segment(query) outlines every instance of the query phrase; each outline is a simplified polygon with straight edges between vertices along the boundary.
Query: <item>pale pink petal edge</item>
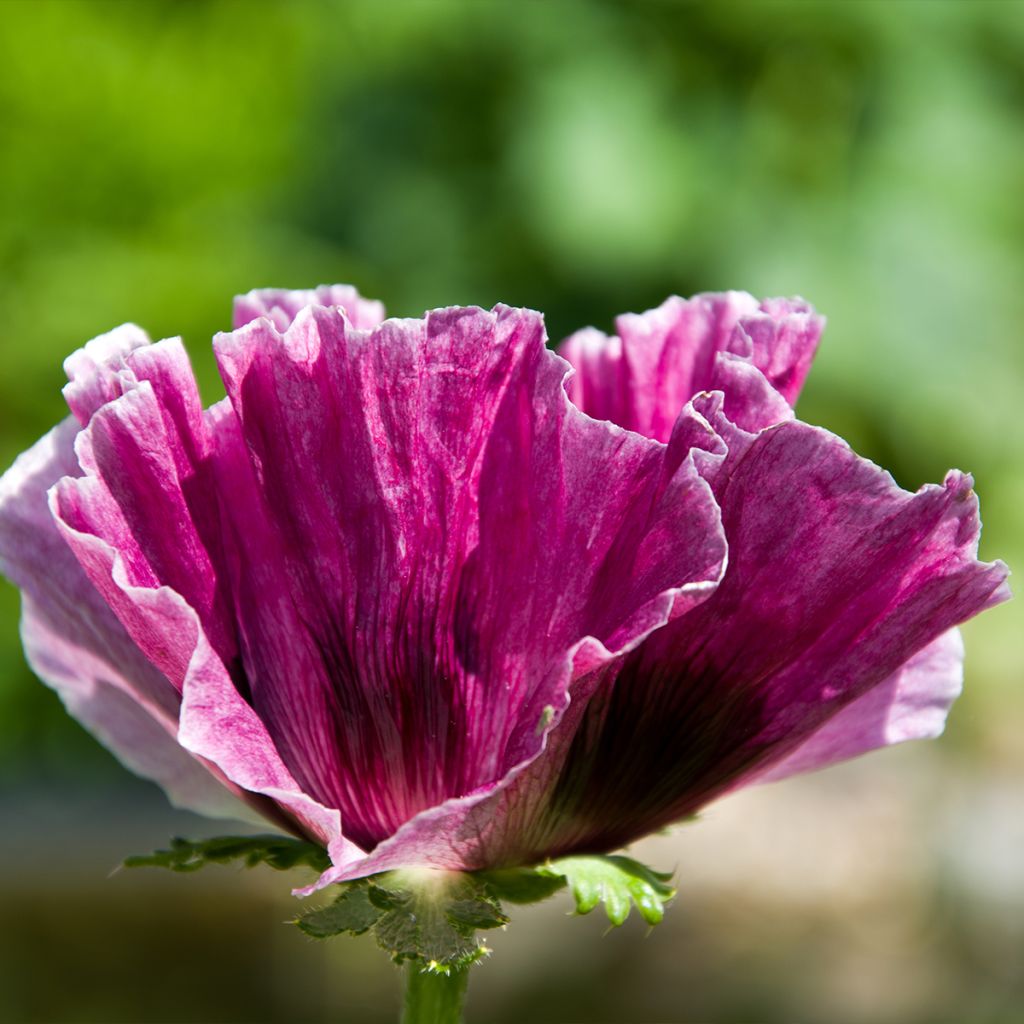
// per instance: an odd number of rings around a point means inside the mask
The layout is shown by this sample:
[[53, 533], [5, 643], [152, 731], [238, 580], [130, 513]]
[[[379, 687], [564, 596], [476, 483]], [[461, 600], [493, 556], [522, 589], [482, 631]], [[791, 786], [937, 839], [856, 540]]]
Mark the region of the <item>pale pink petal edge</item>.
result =
[[948, 712], [962, 690], [964, 648], [960, 630], [954, 627], [914, 655], [893, 675], [852, 702], [828, 721], [794, 751], [744, 784], [780, 781], [793, 775], [817, 770], [855, 757], [878, 748], [911, 740], [935, 738], [943, 732]]

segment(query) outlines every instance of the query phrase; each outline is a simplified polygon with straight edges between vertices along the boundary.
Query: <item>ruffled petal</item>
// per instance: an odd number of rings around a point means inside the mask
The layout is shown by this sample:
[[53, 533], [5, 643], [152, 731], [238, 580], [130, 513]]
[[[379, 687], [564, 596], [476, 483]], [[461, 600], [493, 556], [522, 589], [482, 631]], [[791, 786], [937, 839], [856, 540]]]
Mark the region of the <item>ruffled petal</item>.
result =
[[176, 741], [179, 696], [164, 676], [145, 658], [91, 583], [59, 533], [47, 504], [47, 490], [61, 477], [80, 472], [73, 448], [79, 425], [69, 418], [22, 455], [0, 481], [0, 571], [22, 590], [22, 633], [27, 659], [38, 676], [55, 689], [71, 713], [130, 769], [162, 786], [176, 805], [203, 813], [250, 819], [253, 813]]
[[[558, 781], [548, 797], [552, 827], [544, 845], [554, 850], [613, 848], [690, 813], [788, 755], [845, 708], [876, 689], [948, 629], [1007, 596], [1004, 565], [976, 561], [979, 522], [969, 478], [953, 473], [945, 483], [910, 494], [828, 432], [790, 421], [750, 435], [724, 417], [721, 394], [699, 398], [695, 404], [725, 442], [725, 453], [698, 452], [696, 461], [716, 492], [729, 545], [729, 568], [721, 585], [707, 601], [658, 631], [624, 659], [617, 676], [600, 687], [588, 703]], [[917, 694], [917, 700], [943, 706], [949, 698], [949, 673], [930, 674], [931, 696]], [[889, 742], [889, 733], [875, 732], [877, 743]]]
[[564, 711], [572, 673], [593, 666], [703, 597], [720, 575], [724, 548], [713, 501], [692, 465], [669, 460], [664, 446], [581, 415], [565, 398], [566, 365], [545, 349], [542, 321], [536, 313], [500, 308], [436, 310], [423, 321], [388, 321], [372, 334], [355, 331], [337, 311], [313, 308], [300, 315], [283, 337], [264, 319], [217, 341], [218, 359], [247, 444], [224, 443], [234, 478], [245, 478], [244, 465], [230, 451], [250, 453], [256, 491], [242, 489], [247, 557], [235, 559], [236, 599], [253, 702], [296, 778], [322, 802], [341, 808], [347, 835], [364, 848], [379, 842], [421, 811], [494, 786], [540, 751], [545, 733]]
[[817, 314], [811, 305], [800, 300], [775, 298], [762, 301], [758, 313], [741, 317], [729, 343], [729, 351], [749, 359], [791, 406], [795, 405], [815, 355], [825, 323], [824, 318]]
[[731, 353], [718, 353], [715, 358], [707, 388], [722, 393], [723, 411], [730, 421], [747, 432], [756, 432], [767, 427], [793, 419], [794, 415], [790, 406], [782, 395], [774, 389], [761, 371], [751, 363]]
[[[73, 567], [147, 673], [158, 678], [173, 710], [163, 722], [186, 768], [182, 777], [164, 779], [174, 795], [196, 787], [196, 768], [208, 776], [207, 792], [220, 785], [227, 800], [206, 799], [202, 809], [230, 808], [232, 793], [264, 819], [337, 848], [341, 830], [336, 811], [323, 808], [303, 794], [282, 764], [266, 731], [244, 700], [233, 617], [223, 582], [218, 495], [211, 468], [209, 431], [186, 355], [178, 339], [148, 345], [138, 332], [123, 329], [92, 343], [69, 360], [69, 397], [87, 426], [75, 438], [76, 458], [70, 455], [50, 492], [50, 528]], [[83, 658], [75, 690], [65, 687], [88, 718], [106, 697], [106, 677]], [[74, 661], [55, 648], [39, 654], [49, 677], [63, 681]], [[147, 766], [143, 739], [118, 749], [127, 762]], [[126, 730], [134, 719], [122, 703], [116, 711]], [[157, 744], [150, 753], [154, 765], [163, 765], [164, 753]], [[33, 637], [44, 632], [33, 625]]]
[[[73, 510], [58, 504], [55, 510], [64, 533], [79, 562], [132, 637], [151, 661], [165, 672], [182, 694], [176, 738], [183, 748], [208, 763], [265, 817], [282, 827], [337, 849], [341, 839], [338, 812], [325, 808], [306, 795], [285, 768], [266, 729], [240, 693], [226, 666], [214, 651], [201, 626], [198, 614], [171, 588], [134, 571], [132, 564], [136, 554], [99, 514], [96, 518], [107, 537], [91, 531], [92, 524], [78, 521], [77, 528], [69, 525]], [[85, 500], [85, 512], [94, 512]]]
[[298, 290], [276, 289], [257, 289], [234, 299], [233, 327], [237, 329], [259, 317], [268, 317], [279, 331], [285, 331], [302, 309], [310, 306], [341, 307], [352, 326], [361, 329], [373, 329], [385, 319], [384, 305], [378, 301], [363, 298], [352, 285], [323, 285], [314, 289]]
[[[164, 673], [163, 689], [170, 694], [174, 709], [164, 723], [185, 759], [206, 765], [212, 776], [248, 803], [263, 818], [336, 849], [344, 849], [338, 814], [306, 796], [284, 767], [265, 728], [243, 698], [222, 659], [214, 651], [199, 615], [176, 590], [163, 582], [129, 526], [121, 506], [101, 480], [88, 476], [62, 479], [51, 491], [52, 517], [77, 563], [78, 577], [88, 577], [95, 588], [93, 600], [114, 622], [118, 635], [126, 631], [145, 658], [141, 660], [151, 675], [154, 666]], [[105, 677], [83, 659], [76, 689], [64, 688], [91, 716], [99, 715], [97, 700], [106, 698], [108, 691], [92, 682], [117, 684], [117, 677]], [[128, 506], [150, 499], [154, 465], [169, 475], [173, 460], [163, 459], [164, 452], [147, 467], [136, 467], [138, 491], [119, 494]], [[112, 407], [153, 393], [149, 385], [130, 391], [92, 416], [93, 451], [98, 450], [98, 425], [106, 416], [125, 415], [139, 410]], [[71, 660], [56, 649], [39, 653], [40, 665], [57, 686], [64, 684]], [[146, 765], [143, 740], [129, 736], [116, 748], [128, 763]], [[181, 779], [167, 778], [173, 793], [196, 783], [193, 771]], [[75, 607], [70, 614], [79, 622], [87, 621], [88, 608]], [[173, 498], [172, 475], [164, 477], [162, 493]], [[117, 709], [122, 722], [132, 725], [122, 703]], [[154, 763], [162, 764], [163, 753], [153, 750]], [[110, 726], [104, 736], [119, 738]], [[191, 557], [187, 547], [182, 547], [182, 559]], [[145, 428], [155, 429], [156, 420], [148, 420]], [[33, 636], [44, 636], [35, 626]], [[200, 809], [216, 806], [208, 801]]]
[[264, 816], [284, 828], [324, 845], [333, 859], [342, 860], [352, 857], [353, 845], [342, 835], [340, 815], [336, 809], [326, 807], [302, 790], [284, 764], [265, 726], [242, 696], [202, 632], [196, 628], [195, 613], [178, 597], [174, 602], [177, 621], [182, 629], [188, 629], [197, 640], [184, 685], [178, 738], [183, 747], [216, 766], [227, 778], [249, 794], [257, 794], [268, 799], [268, 803], [259, 806]]
[[[71, 378], [66, 392], [87, 425], [76, 440], [77, 457], [88, 478], [61, 482], [54, 499], [58, 516], [74, 533], [97, 534], [122, 552], [132, 582], [151, 587], [158, 581], [175, 589], [200, 615], [205, 630], [225, 663], [232, 664], [237, 657], [233, 613], [220, 574], [220, 529], [216, 483], [210, 476], [210, 445], [201, 402], [189, 361], [179, 338], [141, 345], [137, 332], [124, 328], [86, 346], [66, 362]], [[104, 397], [104, 404], [96, 409], [84, 403], [85, 396]], [[184, 675], [181, 661], [170, 674], [179, 682]], [[116, 587], [106, 596], [120, 601]], [[156, 663], [167, 672], [168, 664], [159, 657]], [[86, 545], [69, 535], [71, 545]]]
[[626, 314], [616, 318], [617, 336], [608, 337], [590, 327], [563, 342], [559, 351], [578, 371], [568, 386], [571, 399], [588, 414], [667, 442], [679, 413], [696, 393], [722, 385], [715, 375], [720, 353], [729, 353], [762, 371], [770, 384], [791, 407], [795, 402], [817, 347], [825, 321], [801, 300], [770, 299], [761, 303], [745, 292], [698, 295], [686, 301], [674, 295], [659, 307], [642, 314]]
[[[550, 799], [591, 696], [614, 676], [619, 657], [644, 639], [642, 633], [625, 649], [612, 654], [591, 641], [584, 641], [575, 652], [575, 667], [592, 666], [578, 674], [552, 718], [552, 725], [541, 731], [542, 740], [535, 753], [509, 771], [501, 780], [465, 797], [450, 799], [415, 816], [365, 856], [354, 853], [333, 863], [314, 884], [295, 891], [305, 896], [334, 883], [408, 866], [426, 866], [454, 870], [463, 870], [535, 864], [562, 851], [550, 845], [552, 819], [560, 812]], [[713, 586], [697, 583], [681, 588], [678, 594], [682, 607], [693, 607], [712, 592]]]
[[150, 340], [145, 331], [133, 324], [126, 324], [93, 339], [66, 359], [63, 366], [69, 381], [62, 391], [69, 407], [82, 426], [86, 425], [95, 411], [124, 392], [125, 387], [134, 383], [135, 379], [128, 369], [124, 361], [133, 350], [150, 345]]
[[61, 636], [67, 646], [75, 650], [111, 683], [120, 681], [131, 695], [170, 730], [177, 721], [178, 698], [172, 686], [139, 650], [87, 577], [58, 530], [48, 506], [47, 493], [58, 479], [81, 472], [74, 451], [74, 441], [80, 429], [74, 419], [68, 418], [20, 456], [0, 481], [0, 571], [22, 591], [24, 601], [32, 610], [33, 633]]
[[938, 734], [961, 683], [962, 648], [954, 625], [1007, 596], [1005, 565], [977, 562], [978, 505], [963, 474], [910, 495], [828, 433], [794, 421], [792, 411], [824, 322], [800, 300], [757, 301], [742, 292], [671, 299], [652, 312], [619, 318], [614, 339], [588, 329], [562, 346], [576, 373], [548, 350], [540, 315], [510, 308], [436, 310], [419, 321], [383, 321], [383, 308], [344, 285], [306, 291], [260, 290], [235, 300], [235, 331], [215, 343], [229, 398], [204, 414], [181, 341], [152, 343], [131, 324], [94, 340], [68, 360], [67, 402], [76, 416], [24, 455], [0, 482], [0, 568], [24, 590], [23, 636], [30, 663], [86, 725], [131, 768], [161, 783], [177, 803], [207, 812], [261, 816], [327, 846], [334, 866], [313, 886], [411, 864], [469, 869], [530, 862], [565, 852], [610, 850], [696, 809], [730, 789], [819, 767], [893, 741]]
[[608, 336], [595, 328], [589, 327], [576, 332], [558, 346], [558, 353], [572, 365], [576, 371], [567, 381], [567, 392], [575, 405], [595, 419], [608, 421], [631, 430], [641, 419], [630, 385], [630, 368], [623, 356], [622, 340], [616, 335]]
[[860, 755], [876, 748], [915, 739], [935, 738], [943, 732], [948, 711], [962, 690], [964, 643], [958, 629], [952, 629], [915, 654], [891, 676], [848, 704], [791, 753], [749, 781], [765, 782], [781, 780], [795, 774], [819, 769]]
[[69, 642], [66, 618], [55, 630], [52, 616], [42, 612], [26, 594], [23, 603], [21, 634], [28, 662], [35, 673], [58, 693], [69, 713], [85, 727], [131, 771], [160, 785], [173, 805], [210, 816], [262, 824], [267, 818], [243, 800], [242, 794], [181, 745], [177, 737], [177, 718], [166, 715], [140, 700], [137, 681], [128, 679], [109, 661], [97, 655], [95, 650]]
[[93, 581], [145, 654], [180, 687], [194, 641], [181, 637], [152, 635], [145, 624], [132, 624], [132, 602], [125, 603], [124, 590], [113, 580], [105, 549], [93, 543], [99, 537], [120, 554], [127, 582], [152, 589], [164, 584], [179, 593], [195, 608], [222, 657], [229, 663], [236, 653], [233, 623], [215, 564], [217, 552], [216, 500], [203, 462], [192, 463], [185, 453], [179, 435], [169, 432], [158, 395], [149, 381], [142, 381], [95, 413], [77, 442], [79, 457], [89, 476], [62, 479], [53, 490], [53, 511], [66, 540]]

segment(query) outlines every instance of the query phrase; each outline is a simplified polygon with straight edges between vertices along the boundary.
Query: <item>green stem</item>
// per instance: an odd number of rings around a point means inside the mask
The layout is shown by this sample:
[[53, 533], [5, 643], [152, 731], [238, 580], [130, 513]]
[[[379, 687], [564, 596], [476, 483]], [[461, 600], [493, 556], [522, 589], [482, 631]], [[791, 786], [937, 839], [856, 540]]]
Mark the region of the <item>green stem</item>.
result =
[[424, 971], [415, 961], [410, 961], [406, 968], [406, 988], [402, 1024], [462, 1024], [462, 1007], [468, 982], [469, 969], [465, 968], [452, 970], [449, 975], [437, 974]]

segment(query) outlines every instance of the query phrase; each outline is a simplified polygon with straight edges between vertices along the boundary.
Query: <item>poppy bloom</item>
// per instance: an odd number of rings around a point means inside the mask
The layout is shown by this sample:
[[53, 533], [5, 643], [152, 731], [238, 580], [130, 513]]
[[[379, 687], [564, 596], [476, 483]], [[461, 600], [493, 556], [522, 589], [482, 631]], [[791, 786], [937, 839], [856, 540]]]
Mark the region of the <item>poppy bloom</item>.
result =
[[381, 306], [339, 286], [309, 292], [257, 291], [236, 300], [234, 329], [214, 341], [228, 397], [204, 411], [180, 340], [153, 343], [132, 325], [95, 339], [67, 360], [69, 417], [18, 459], [0, 483], [0, 568], [23, 592], [22, 632], [28, 660], [74, 715], [133, 770], [160, 783], [176, 804], [214, 815], [261, 818], [326, 847], [333, 863], [318, 885], [412, 864], [465, 869], [527, 864], [558, 854], [608, 851], [695, 811], [728, 790], [817, 767], [899, 740], [937, 735], [961, 684], [962, 646], [955, 625], [1007, 596], [1004, 565], [977, 562], [978, 512], [969, 477], [956, 473], [911, 495], [833, 435], [795, 420], [792, 410], [823, 326], [807, 305], [734, 293], [670, 300], [656, 311], [620, 318], [616, 338], [587, 329], [550, 352], [539, 313], [506, 307], [437, 309], [416, 320], [384, 320]]

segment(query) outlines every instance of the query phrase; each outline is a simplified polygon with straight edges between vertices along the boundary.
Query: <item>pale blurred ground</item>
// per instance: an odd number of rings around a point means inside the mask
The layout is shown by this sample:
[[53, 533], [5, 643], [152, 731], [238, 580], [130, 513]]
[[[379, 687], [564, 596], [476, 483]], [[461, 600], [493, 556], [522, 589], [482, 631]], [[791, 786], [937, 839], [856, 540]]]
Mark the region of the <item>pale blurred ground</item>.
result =
[[[523, 303], [546, 311], [551, 337], [658, 303], [668, 294], [738, 286], [760, 294], [803, 294], [829, 316], [829, 330], [800, 408], [915, 488], [955, 465], [975, 472], [986, 526], [981, 553], [1024, 566], [1024, 5], [1012, 2], [676, 3], [532, 2], [122, 2], [10, 0], [0, 3], [0, 454], [4, 466], [62, 415], [60, 360], [88, 337], [130, 318], [159, 336], [183, 332], [210, 402], [219, 396], [207, 339], [227, 324], [230, 295], [258, 285], [351, 281], [401, 315], [452, 303]], [[643, 847], [655, 866], [677, 866], [681, 893], [665, 924], [648, 937], [638, 921], [607, 937], [599, 919], [567, 919], [564, 900], [519, 912], [472, 983], [473, 1022], [1024, 1022], [1024, 606], [1017, 600], [967, 627], [967, 687], [943, 740], [887, 751], [855, 764], [728, 799], [693, 826]], [[216, 869], [193, 876], [107, 872], [125, 854], [219, 827], [171, 812], [153, 787], [132, 780], [72, 722], [24, 666], [16, 630], [17, 594], [0, 587], [0, 1021], [54, 1023], [378, 1021], [392, 1018], [398, 988], [390, 966], [366, 941], [313, 945], [282, 922], [294, 911], [284, 876]]]

